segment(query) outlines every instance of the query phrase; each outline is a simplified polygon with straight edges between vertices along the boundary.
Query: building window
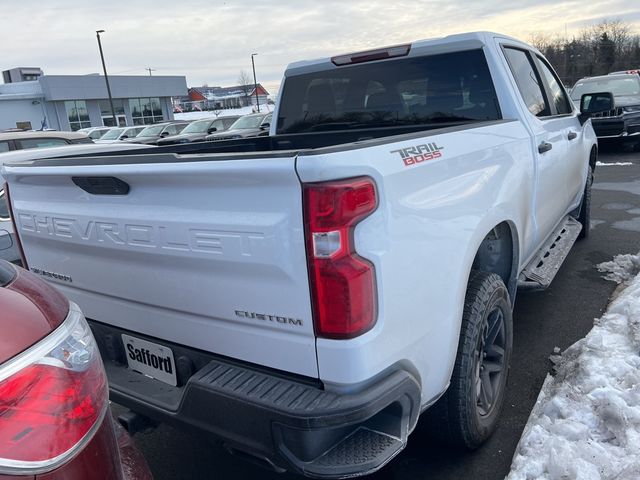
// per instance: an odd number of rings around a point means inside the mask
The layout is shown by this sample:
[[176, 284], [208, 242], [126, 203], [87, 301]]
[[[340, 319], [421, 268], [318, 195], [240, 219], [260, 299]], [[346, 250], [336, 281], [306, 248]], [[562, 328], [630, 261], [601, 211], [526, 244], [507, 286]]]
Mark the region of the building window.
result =
[[160, 98], [156, 97], [150, 98], [142, 98], [130, 99], [129, 103], [134, 125], [146, 125], [160, 122], [164, 120], [160, 102]]
[[65, 101], [65, 106], [71, 130], [76, 131], [82, 128], [87, 128], [91, 126], [87, 109], [86, 102], [83, 100], [77, 100], [75, 101]]
[[[113, 120], [110, 104], [108, 100], [99, 100], [99, 105], [101, 112], [102, 121], [104, 126], [110, 127], [115, 126]], [[126, 126], [126, 118], [124, 108], [124, 101], [121, 99], [114, 99], [113, 102], [114, 112], [118, 121], [118, 127]]]

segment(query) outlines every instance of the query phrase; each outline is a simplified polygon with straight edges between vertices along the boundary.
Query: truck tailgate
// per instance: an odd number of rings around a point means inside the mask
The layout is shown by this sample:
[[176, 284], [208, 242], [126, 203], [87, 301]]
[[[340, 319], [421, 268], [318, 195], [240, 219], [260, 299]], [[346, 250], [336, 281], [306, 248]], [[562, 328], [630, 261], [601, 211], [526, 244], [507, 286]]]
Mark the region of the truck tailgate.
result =
[[[317, 367], [305, 252], [302, 213], [301, 186], [294, 169], [295, 156], [218, 160], [211, 156], [139, 155], [135, 156], [70, 159], [57, 166], [32, 165], [7, 167], [6, 171], [16, 223], [30, 270], [47, 277], [82, 308], [88, 318], [154, 337], [273, 368], [316, 377]], [[73, 182], [81, 183], [90, 177], [115, 177], [130, 186], [127, 194], [88, 193]]]

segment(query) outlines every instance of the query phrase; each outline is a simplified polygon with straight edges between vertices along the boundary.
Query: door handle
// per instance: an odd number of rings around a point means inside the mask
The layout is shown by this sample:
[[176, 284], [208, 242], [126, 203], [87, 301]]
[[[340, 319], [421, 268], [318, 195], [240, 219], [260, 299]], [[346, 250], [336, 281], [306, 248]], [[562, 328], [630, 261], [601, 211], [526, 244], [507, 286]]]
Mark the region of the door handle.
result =
[[575, 140], [573, 139], [577, 138], [577, 133], [572, 131], [571, 130], [568, 134], [568, 140]]
[[553, 146], [551, 143], [543, 141], [538, 147], [538, 150], [540, 154], [544, 153], [551, 150]]

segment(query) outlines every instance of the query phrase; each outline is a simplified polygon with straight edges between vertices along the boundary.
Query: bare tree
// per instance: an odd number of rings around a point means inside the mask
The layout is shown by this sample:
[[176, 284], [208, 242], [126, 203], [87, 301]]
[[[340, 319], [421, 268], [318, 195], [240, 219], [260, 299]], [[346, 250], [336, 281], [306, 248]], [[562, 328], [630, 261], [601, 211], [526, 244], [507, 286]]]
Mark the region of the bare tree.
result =
[[529, 42], [536, 47], [544, 54], [554, 67], [562, 81], [567, 85], [573, 85], [577, 80], [586, 76], [602, 75], [614, 71], [640, 67], [640, 35], [633, 31], [629, 25], [617, 19], [600, 22], [583, 28], [573, 38], [568, 38], [541, 33], [534, 33], [529, 38]]
[[239, 76], [237, 80], [238, 84], [249, 104], [250, 104], [249, 97], [254, 89], [254, 84], [252, 79], [246, 71], [241, 70]]
[[529, 35], [529, 40], [528, 38], [529, 43], [541, 52], [545, 52], [545, 51], [552, 42], [550, 37], [548, 34], [541, 32], [534, 32]]

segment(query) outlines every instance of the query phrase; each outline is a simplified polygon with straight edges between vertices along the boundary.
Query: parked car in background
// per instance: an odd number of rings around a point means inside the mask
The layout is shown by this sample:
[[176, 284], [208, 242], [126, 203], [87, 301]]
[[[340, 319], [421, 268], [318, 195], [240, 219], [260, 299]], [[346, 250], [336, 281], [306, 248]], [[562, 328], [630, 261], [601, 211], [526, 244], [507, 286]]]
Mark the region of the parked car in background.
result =
[[623, 73], [619, 74], [584, 78], [577, 81], [571, 92], [571, 99], [579, 109], [582, 95], [599, 92], [613, 92], [615, 102], [612, 110], [593, 115], [592, 122], [596, 134], [599, 139], [615, 139], [640, 144], [640, 76], [636, 74]]
[[173, 121], [169, 122], [165, 122], [145, 127], [136, 137], [124, 140], [122, 142], [133, 143], [137, 143], [154, 145], [161, 139], [173, 135], [179, 134], [190, 122], [184, 121]]
[[96, 342], [82, 313], [76, 304], [69, 302], [61, 293], [35, 274], [0, 260], [0, 329], [3, 333], [0, 343], [0, 460], [0, 478], [31, 479], [54, 480], [133, 480], [152, 479], [149, 467], [122, 427], [115, 423], [109, 409], [107, 379]]
[[158, 141], [159, 146], [174, 144], [187, 143], [200, 141], [204, 141], [207, 135], [226, 131], [241, 116], [227, 116], [215, 118], [192, 121], [182, 132], [177, 135], [168, 136]]
[[120, 141], [136, 137], [140, 132], [147, 127], [141, 126], [134, 126], [132, 127], [120, 127], [112, 128], [99, 139], [94, 142], [97, 143], [116, 143]]
[[214, 141], [236, 139], [261, 136], [268, 136], [272, 113], [260, 113], [258, 114], [252, 114], [241, 117], [232, 124], [227, 131], [211, 134], [206, 137], [206, 141]]
[[632, 74], [636, 74], [640, 76], [640, 69], [631, 69], [629, 70], [610, 72], [609, 75]]
[[0, 153], [16, 150], [61, 146], [82, 143], [93, 143], [93, 141], [87, 134], [78, 132], [42, 131], [27, 132], [21, 131], [19, 132], [8, 132], [0, 133]]
[[90, 127], [88, 128], [79, 129], [78, 131], [86, 134], [93, 140], [98, 140], [113, 127]]
[[[62, 157], [74, 154], [89, 154], [98, 156], [113, 151], [133, 150], [137, 149], [142, 150], [156, 147], [134, 144], [125, 144], [121, 142], [116, 144], [108, 144], [86, 143], [47, 148], [13, 151], [0, 154], [0, 167], [5, 163], [9, 163], [13, 161], [26, 161], [41, 158], [51, 158]], [[15, 240], [14, 228], [9, 214], [8, 203], [8, 196], [4, 189], [4, 181], [0, 174], [0, 260], [5, 260], [17, 264], [21, 263], [19, 249]]]

